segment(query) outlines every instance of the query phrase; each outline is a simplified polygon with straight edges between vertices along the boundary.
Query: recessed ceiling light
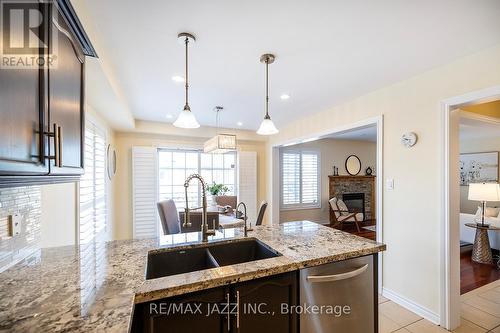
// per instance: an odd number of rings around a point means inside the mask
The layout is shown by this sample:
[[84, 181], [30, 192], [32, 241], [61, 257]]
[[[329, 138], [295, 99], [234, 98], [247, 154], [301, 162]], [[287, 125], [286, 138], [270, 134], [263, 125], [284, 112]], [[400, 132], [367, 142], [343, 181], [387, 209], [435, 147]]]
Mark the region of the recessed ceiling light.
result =
[[170, 119], [174, 117], [172, 116], [174, 115], [168, 114], [167, 113], [166, 118]]
[[183, 76], [182, 76], [174, 75], [176, 76], [172, 76], [172, 80], [175, 82], [181, 83], [186, 81], [185, 80]]
[[279, 97], [283, 100], [288, 100], [290, 97], [291, 96], [287, 94], [283, 94]]
[[237, 121], [237, 126], [240, 126], [240, 128], [243, 124], [240, 120], [238, 123]]

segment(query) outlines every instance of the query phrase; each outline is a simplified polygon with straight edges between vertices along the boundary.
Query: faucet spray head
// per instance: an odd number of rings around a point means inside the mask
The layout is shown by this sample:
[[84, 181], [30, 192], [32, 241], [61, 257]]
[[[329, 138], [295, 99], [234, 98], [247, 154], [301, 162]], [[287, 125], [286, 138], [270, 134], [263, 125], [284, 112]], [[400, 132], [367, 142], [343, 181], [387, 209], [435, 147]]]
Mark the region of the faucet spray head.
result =
[[186, 207], [185, 210], [184, 216], [184, 220], [183, 227], [191, 227], [192, 225], [190, 221], [189, 208]]

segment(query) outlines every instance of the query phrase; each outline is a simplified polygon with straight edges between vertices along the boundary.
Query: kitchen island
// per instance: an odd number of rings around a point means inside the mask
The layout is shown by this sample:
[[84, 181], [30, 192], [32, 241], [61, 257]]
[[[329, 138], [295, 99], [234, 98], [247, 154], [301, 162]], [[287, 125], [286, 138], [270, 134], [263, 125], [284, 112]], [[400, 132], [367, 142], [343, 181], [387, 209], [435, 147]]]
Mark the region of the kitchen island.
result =
[[[260, 241], [279, 253], [276, 257], [146, 280], [147, 255], [151, 250], [168, 249], [182, 250], [199, 246], [201, 236], [198, 232], [164, 236], [154, 239], [116, 241], [88, 244], [77, 247], [66, 247], [43, 249], [15, 266], [0, 274], [0, 329], [16, 332], [54, 332], [61, 331], [84, 332], [94, 331], [105, 332], [126, 332], [130, 329], [135, 305], [141, 304], [224, 286], [295, 271], [305, 268], [374, 254], [385, 250], [385, 245], [307, 221], [299, 221], [270, 226], [257, 226], [248, 237]], [[209, 238], [209, 242], [237, 242], [243, 238], [243, 231], [239, 229], [227, 229]]]

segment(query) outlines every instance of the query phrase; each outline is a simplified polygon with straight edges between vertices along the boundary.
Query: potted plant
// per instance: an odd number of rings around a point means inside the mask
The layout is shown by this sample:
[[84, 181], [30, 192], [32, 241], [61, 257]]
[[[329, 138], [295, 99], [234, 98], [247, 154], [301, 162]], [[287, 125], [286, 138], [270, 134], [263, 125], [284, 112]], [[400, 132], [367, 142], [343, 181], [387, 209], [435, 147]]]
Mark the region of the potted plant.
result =
[[223, 184], [218, 184], [214, 182], [212, 184], [207, 186], [207, 191], [211, 194], [212, 198], [212, 206], [216, 206], [217, 205], [216, 201], [216, 197], [222, 195], [226, 194], [229, 190], [229, 188]]

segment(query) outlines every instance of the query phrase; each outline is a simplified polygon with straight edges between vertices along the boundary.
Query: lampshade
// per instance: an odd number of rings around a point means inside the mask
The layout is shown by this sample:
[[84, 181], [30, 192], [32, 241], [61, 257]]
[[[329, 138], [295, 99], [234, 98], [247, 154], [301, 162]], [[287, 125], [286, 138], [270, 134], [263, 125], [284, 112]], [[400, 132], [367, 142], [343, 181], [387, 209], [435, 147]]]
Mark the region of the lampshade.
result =
[[260, 57], [260, 62], [266, 64], [266, 87], [265, 110], [265, 117], [256, 133], [259, 135], [271, 135], [276, 134], [279, 132], [272, 121], [269, 115], [269, 64], [272, 64], [275, 60], [275, 56], [272, 54], [265, 54]]
[[189, 129], [198, 128], [200, 127], [200, 125], [197, 121], [194, 115], [190, 110], [184, 109], [179, 115], [177, 119], [173, 124], [176, 127]]
[[257, 134], [262, 135], [271, 135], [276, 134], [279, 132], [277, 128], [275, 126], [271, 119], [266, 117], [262, 122], [258, 130], [257, 129]]
[[204, 147], [204, 153], [226, 153], [230, 151], [235, 151], [237, 147], [236, 146], [236, 136], [228, 134], [219, 134], [205, 142]]
[[500, 201], [500, 188], [499, 184], [493, 183], [473, 183], [469, 184], [469, 188], [468, 199], [475, 201]]
[[178, 41], [185, 45], [185, 103], [183, 111], [182, 110], [177, 119], [173, 124], [176, 127], [182, 128], [189, 129], [199, 128], [200, 126], [190, 109], [188, 101], [189, 80], [188, 73], [188, 46], [189, 42], [193, 42], [197, 39], [191, 33], [183, 32], [178, 35]]

